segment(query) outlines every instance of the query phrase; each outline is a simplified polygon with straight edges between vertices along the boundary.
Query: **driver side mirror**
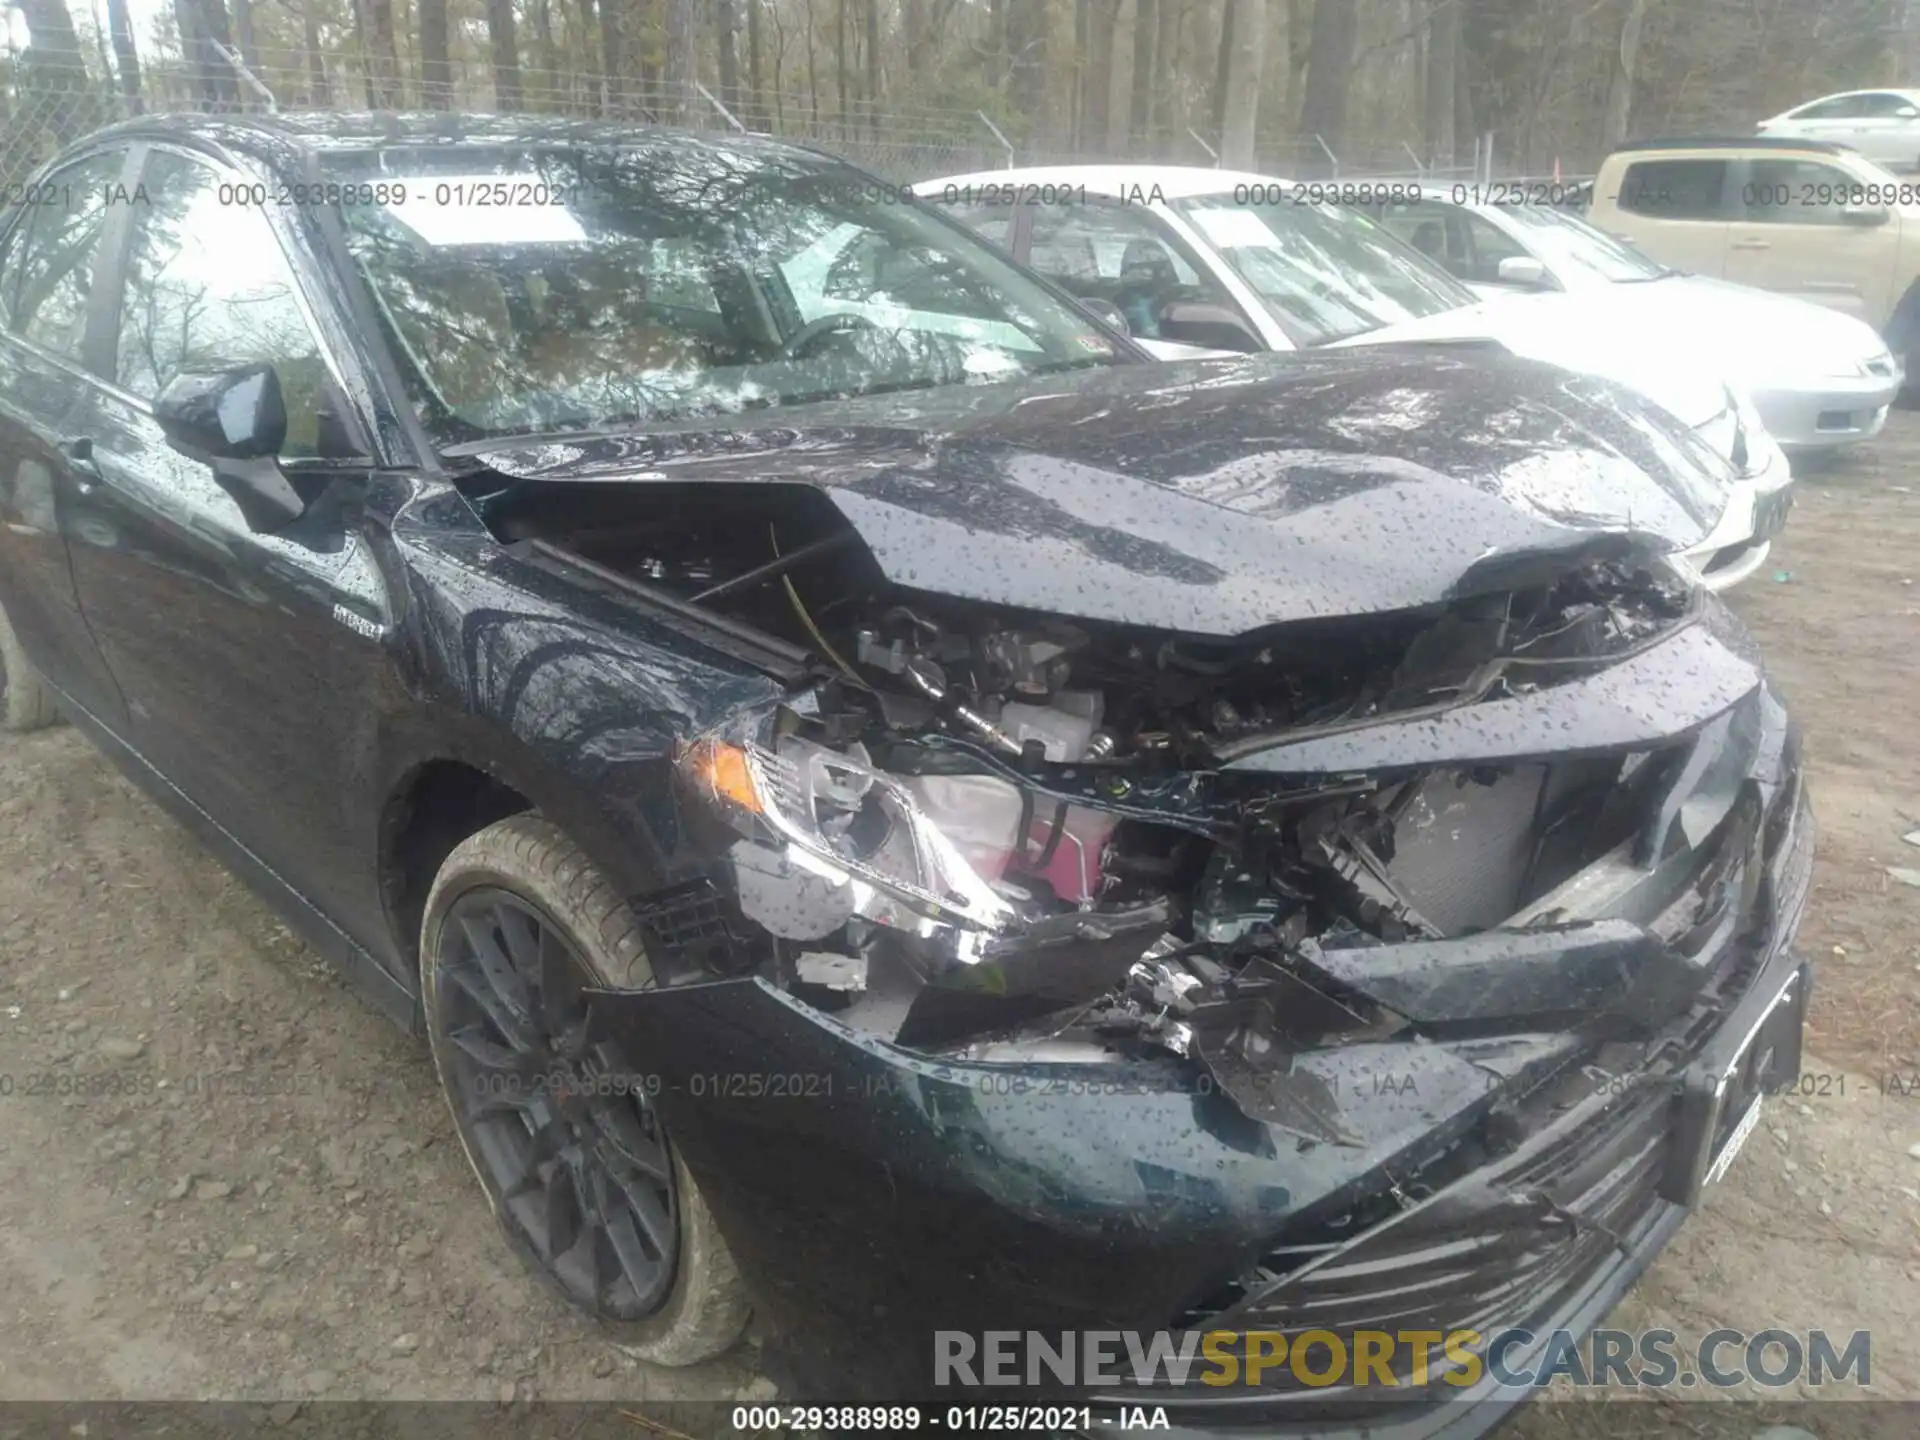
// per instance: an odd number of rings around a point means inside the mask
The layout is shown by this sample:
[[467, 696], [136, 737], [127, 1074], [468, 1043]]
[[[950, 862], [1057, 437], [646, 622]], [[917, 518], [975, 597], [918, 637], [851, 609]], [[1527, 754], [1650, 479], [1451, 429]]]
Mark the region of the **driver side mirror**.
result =
[[1891, 218], [1889, 210], [1883, 206], [1860, 204], [1842, 205], [1839, 213], [1842, 223], [1851, 226], [1868, 228], [1887, 224]]
[[178, 374], [154, 400], [154, 417], [171, 446], [187, 456], [210, 464], [217, 482], [235, 499], [250, 527], [259, 532], [278, 529], [303, 515], [307, 507], [282, 471], [276, 458], [286, 439], [287, 416], [279, 378], [271, 364], [256, 364], [220, 372]]
[[1165, 305], [1158, 317], [1159, 338], [1185, 345], [1241, 353], [1259, 353], [1266, 349], [1265, 343], [1251, 328], [1242, 316], [1224, 306], [1205, 302], [1177, 301]]
[[1497, 280], [1500, 284], [1532, 289], [1543, 289], [1549, 287], [1547, 271], [1543, 262], [1533, 256], [1512, 256], [1499, 260], [1497, 268]]

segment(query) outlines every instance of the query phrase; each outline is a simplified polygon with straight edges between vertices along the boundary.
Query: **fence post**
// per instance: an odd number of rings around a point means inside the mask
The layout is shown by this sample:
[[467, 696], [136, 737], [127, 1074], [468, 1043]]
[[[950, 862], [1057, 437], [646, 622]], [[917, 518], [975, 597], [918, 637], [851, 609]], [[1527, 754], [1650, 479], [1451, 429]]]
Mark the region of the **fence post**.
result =
[[1313, 137], [1326, 156], [1331, 166], [1331, 173], [1330, 178], [1338, 178], [1340, 170], [1339, 159], [1317, 132]]
[[1005, 151], [1007, 159], [1007, 169], [1011, 170], [1016, 168], [1016, 153], [1013, 145], [999, 128], [984, 112], [977, 110], [976, 115], [995, 137]]
[[735, 131], [744, 133], [748, 128], [730, 112], [725, 105], [708, 90], [697, 78], [693, 83], [696, 89], [730, 125]]

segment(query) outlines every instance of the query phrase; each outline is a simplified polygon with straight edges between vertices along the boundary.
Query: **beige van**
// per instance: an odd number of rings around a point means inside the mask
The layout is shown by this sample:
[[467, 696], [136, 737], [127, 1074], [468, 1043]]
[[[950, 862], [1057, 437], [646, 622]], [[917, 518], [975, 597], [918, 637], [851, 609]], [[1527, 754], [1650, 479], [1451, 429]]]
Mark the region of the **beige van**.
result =
[[1878, 328], [1912, 377], [1920, 344], [1920, 177], [1894, 174], [1848, 149], [1815, 141], [1747, 137], [1736, 139], [1648, 140], [1623, 146], [1607, 157], [1594, 183], [1589, 220], [1629, 240], [1657, 262], [1679, 270], [1781, 292], [1844, 311]]

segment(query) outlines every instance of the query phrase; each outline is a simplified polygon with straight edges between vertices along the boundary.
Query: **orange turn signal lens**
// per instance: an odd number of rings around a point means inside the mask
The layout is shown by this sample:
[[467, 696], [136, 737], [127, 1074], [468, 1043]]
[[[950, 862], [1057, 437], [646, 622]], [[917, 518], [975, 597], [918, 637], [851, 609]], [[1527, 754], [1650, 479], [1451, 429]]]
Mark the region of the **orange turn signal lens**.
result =
[[764, 813], [765, 807], [760, 798], [744, 751], [737, 746], [715, 741], [706, 741], [694, 746], [689, 757], [692, 772], [717, 795], [752, 813]]

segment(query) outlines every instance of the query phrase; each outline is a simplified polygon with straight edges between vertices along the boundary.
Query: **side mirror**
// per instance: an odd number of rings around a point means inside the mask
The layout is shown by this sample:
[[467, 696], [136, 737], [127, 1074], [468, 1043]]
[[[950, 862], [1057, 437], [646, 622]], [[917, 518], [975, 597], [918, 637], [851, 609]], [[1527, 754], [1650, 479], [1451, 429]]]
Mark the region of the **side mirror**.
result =
[[1893, 118], [1903, 119], [1912, 119], [1920, 117], [1920, 109], [1910, 105], [1901, 107], [1893, 112]]
[[1164, 306], [1158, 317], [1159, 338], [1196, 347], [1241, 353], [1259, 353], [1266, 349], [1265, 344], [1240, 315], [1224, 306], [1204, 302], [1174, 301]]
[[1124, 335], [1131, 335], [1130, 325], [1125, 312], [1116, 304], [1107, 300], [1095, 298], [1083, 298], [1078, 302], [1081, 309], [1098, 321]]
[[1869, 228], [1887, 224], [1891, 218], [1889, 210], [1884, 206], [1847, 204], [1841, 207], [1840, 216], [1842, 223], [1851, 226]]
[[1543, 262], [1533, 256], [1512, 256], [1499, 260], [1497, 268], [1497, 281], [1501, 284], [1527, 288], [1547, 288], [1549, 275]]
[[155, 397], [153, 414], [170, 444], [185, 455], [209, 463], [219, 484], [235, 499], [249, 525], [257, 531], [272, 531], [300, 518], [306, 507], [275, 459], [285, 440], [288, 419], [278, 376], [271, 364], [256, 364], [227, 371], [179, 374]]

